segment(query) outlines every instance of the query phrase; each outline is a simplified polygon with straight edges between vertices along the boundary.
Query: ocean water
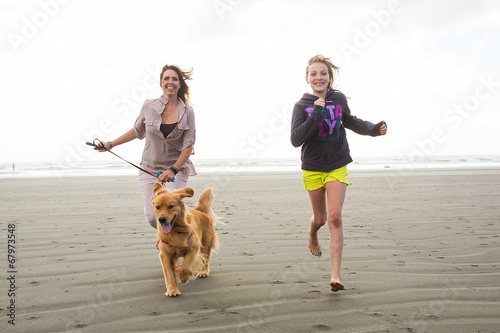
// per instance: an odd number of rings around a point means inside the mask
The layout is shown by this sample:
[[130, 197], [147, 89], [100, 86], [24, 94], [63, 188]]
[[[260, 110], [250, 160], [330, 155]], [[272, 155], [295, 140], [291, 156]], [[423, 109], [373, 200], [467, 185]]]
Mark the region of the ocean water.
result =
[[[136, 175], [138, 170], [126, 162], [116, 158], [116, 160], [96, 161], [84, 161], [76, 163], [49, 162], [35, 163], [16, 163], [14, 171], [11, 163], [0, 163], [0, 178], [64, 177], [73, 176], [101, 176], [124, 175]], [[425, 169], [460, 168], [500, 168], [500, 155], [493, 155], [489, 156], [450, 156], [430, 157], [423, 161], [411, 161], [403, 157], [353, 157], [354, 162], [348, 165], [349, 171], [362, 170], [371, 171], [392, 169], [393, 170]], [[300, 158], [262, 159], [249, 159], [245, 160], [225, 159], [198, 159], [192, 158], [198, 174], [236, 174], [252, 172], [276, 172], [280, 173], [291, 172], [300, 172]], [[138, 166], [140, 161], [130, 161]]]

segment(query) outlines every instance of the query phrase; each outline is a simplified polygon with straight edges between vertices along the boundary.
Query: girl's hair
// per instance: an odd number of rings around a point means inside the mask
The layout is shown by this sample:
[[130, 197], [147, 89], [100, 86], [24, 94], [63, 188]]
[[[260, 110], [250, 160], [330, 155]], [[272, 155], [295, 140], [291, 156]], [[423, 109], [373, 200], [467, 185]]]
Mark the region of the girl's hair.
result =
[[332, 87], [335, 80], [334, 80], [339, 73], [339, 67], [335, 66], [331, 60], [331, 59], [323, 55], [320, 54], [313, 57], [309, 60], [308, 65], [306, 69], [306, 77], [308, 76], [309, 72], [309, 68], [311, 64], [316, 63], [322, 63], [326, 65], [328, 69], [330, 80], [328, 84], [328, 88], [333, 91], [340, 91]]
[[193, 70], [192, 68], [183, 72], [178, 66], [174, 65], [170, 65], [166, 64], [163, 68], [160, 75], [160, 87], [162, 83], [163, 75], [167, 69], [168, 70], [174, 70], [177, 74], [179, 78], [180, 82], [180, 87], [177, 94], [180, 99], [187, 105], [189, 104], [189, 87], [186, 82], [186, 81], [191, 79], [192, 74]]

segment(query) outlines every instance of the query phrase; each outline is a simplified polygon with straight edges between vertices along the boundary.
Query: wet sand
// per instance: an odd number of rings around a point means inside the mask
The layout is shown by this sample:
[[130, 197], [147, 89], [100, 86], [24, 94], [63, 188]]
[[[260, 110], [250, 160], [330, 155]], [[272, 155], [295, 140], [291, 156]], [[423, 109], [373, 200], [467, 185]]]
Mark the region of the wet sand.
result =
[[[500, 244], [500, 169], [455, 169], [450, 170], [352, 172], [343, 213], [345, 242], [341, 273], [346, 290], [334, 293], [329, 290], [330, 263], [328, 249], [328, 231], [326, 226], [318, 232], [324, 256], [315, 258], [308, 251], [308, 223], [311, 211], [308, 195], [304, 190], [299, 173], [275, 174], [239, 174], [199, 175], [190, 179], [189, 184], [196, 192], [194, 198], [185, 200], [193, 208], [201, 189], [215, 187], [215, 210], [225, 224], [217, 226], [221, 249], [213, 256], [210, 278], [193, 280], [179, 287], [183, 295], [175, 298], [166, 297], [163, 275], [155, 243], [155, 231], [145, 221], [136, 177], [95, 177], [16, 179], [0, 179], [2, 226], [0, 268], [1, 276], [0, 331], [27, 332], [345, 332], [495, 332], [500, 326]], [[16, 236], [14, 269], [9, 268], [7, 239], [12, 232]], [[15, 300], [15, 326], [9, 324], [10, 304]], [[15, 297], [8, 296], [10, 274], [14, 275]]]

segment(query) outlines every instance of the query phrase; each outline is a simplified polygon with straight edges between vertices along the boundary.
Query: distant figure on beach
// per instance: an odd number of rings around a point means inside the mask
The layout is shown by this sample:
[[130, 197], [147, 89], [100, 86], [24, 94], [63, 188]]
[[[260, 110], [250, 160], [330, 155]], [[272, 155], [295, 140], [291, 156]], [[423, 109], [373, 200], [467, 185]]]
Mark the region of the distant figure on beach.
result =
[[311, 253], [316, 256], [321, 256], [322, 252], [317, 235], [318, 230], [327, 222], [329, 229], [329, 246], [332, 266], [330, 286], [332, 291], [344, 290], [344, 286], [341, 281], [340, 270], [343, 246], [342, 209], [346, 193], [346, 189], [349, 184], [347, 166], [352, 161], [346, 136], [345, 127], [359, 134], [373, 136], [386, 135], [387, 127], [384, 121], [374, 124], [351, 115], [345, 95], [332, 87], [339, 68], [332, 63], [330, 59], [322, 55], [316, 55], [309, 60], [306, 70], [306, 81], [312, 89], [312, 93], [305, 93], [295, 105], [293, 111], [291, 129], [291, 141], [294, 147], [301, 147], [301, 165], [304, 187], [308, 191], [312, 208], [313, 214], [310, 220], [309, 235], [309, 248]]
[[15, 163], [12, 163], [12, 170], [15, 171]]
[[192, 70], [182, 71], [178, 66], [166, 64], [163, 68], [160, 75], [160, 86], [163, 92], [159, 98], [146, 100], [132, 129], [115, 139], [104, 143], [105, 148], [109, 149], [136, 139], [146, 139], [141, 162], [141, 167], [152, 174], [163, 173], [157, 178], [143, 171], [139, 171], [139, 183], [143, 200], [145, 216], [150, 225], [156, 229], [156, 220], [152, 204], [153, 190], [154, 183], [160, 181], [166, 181], [165, 187], [170, 191], [185, 187], [189, 176], [196, 175], [195, 167], [189, 157], [194, 153], [195, 135], [195, 117], [193, 109], [189, 104], [189, 88], [186, 81], [191, 79]]

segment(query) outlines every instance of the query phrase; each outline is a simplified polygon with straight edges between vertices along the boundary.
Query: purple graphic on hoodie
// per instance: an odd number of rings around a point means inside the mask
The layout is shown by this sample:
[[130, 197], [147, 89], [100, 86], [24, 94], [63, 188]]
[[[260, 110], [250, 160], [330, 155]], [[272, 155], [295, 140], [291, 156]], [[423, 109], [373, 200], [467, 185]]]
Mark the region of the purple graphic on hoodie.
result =
[[[339, 118], [340, 119], [342, 115], [342, 108], [340, 104], [334, 105], [326, 105], [326, 111], [324, 108], [321, 113], [324, 114], [318, 125], [319, 127], [319, 131], [318, 136], [324, 138], [332, 135], [337, 124], [337, 122], [340, 126]], [[309, 117], [314, 107], [309, 107], [304, 109], [308, 114]], [[335, 136], [328, 139], [331, 140], [335, 139]], [[328, 120], [328, 113], [331, 116]]]

